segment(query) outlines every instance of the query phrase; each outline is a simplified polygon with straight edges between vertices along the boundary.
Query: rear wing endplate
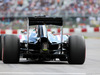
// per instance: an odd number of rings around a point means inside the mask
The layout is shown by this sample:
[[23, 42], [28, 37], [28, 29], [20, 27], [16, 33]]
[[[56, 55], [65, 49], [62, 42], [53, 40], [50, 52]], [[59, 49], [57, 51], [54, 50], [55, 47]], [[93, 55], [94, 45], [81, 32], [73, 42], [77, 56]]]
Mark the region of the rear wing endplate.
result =
[[29, 26], [36, 25], [53, 25], [62, 26], [63, 25], [63, 21], [61, 17], [43, 17], [45, 16], [41, 17], [40, 16], [38, 17], [28, 17], [29, 21]]

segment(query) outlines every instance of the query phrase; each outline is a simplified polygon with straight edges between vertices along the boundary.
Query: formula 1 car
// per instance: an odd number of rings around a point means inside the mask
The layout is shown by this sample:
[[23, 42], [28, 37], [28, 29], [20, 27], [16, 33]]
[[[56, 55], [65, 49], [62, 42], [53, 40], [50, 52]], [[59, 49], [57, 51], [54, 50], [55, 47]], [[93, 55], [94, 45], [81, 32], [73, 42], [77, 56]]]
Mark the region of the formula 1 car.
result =
[[[37, 61], [52, 61], [56, 59], [57, 58], [61, 61], [68, 61], [69, 64], [83, 64], [85, 60], [85, 41], [83, 37], [78, 35], [73, 35], [69, 36], [63, 35], [63, 22], [62, 18], [58, 17], [54, 18], [55, 17], [49, 17], [41, 16], [43, 17], [38, 16], [36, 17], [28, 17], [27, 20], [27, 34], [19, 37], [15, 35], [4, 35], [0, 47], [1, 48], [0, 51], [2, 51], [2, 57], [0, 53], [0, 57], [4, 63], [18, 63], [19, 61], [20, 56], [24, 58], [31, 59]], [[61, 37], [54, 35], [50, 32], [47, 32], [47, 28], [45, 27], [48, 25], [54, 25], [61, 26]], [[30, 34], [29, 31], [29, 26], [39, 25], [36, 27], [37, 31], [32, 31]], [[1, 39], [0, 41], [1, 43]]]

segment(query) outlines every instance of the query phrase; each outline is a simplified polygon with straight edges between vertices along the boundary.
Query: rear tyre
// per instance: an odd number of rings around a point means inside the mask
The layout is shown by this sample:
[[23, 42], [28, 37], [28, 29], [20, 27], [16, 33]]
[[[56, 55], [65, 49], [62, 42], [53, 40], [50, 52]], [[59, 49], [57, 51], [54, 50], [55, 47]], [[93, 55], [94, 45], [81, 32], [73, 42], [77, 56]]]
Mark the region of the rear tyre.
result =
[[2, 60], [2, 35], [0, 35], [0, 60]]
[[2, 57], [3, 55], [2, 59], [3, 57], [3, 62], [6, 63], [18, 63], [19, 61], [19, 38], [17, 36], [13, 35], [7, 35], [5, 36], [4, 37], [4, 46], [3, 53]]
[[68, 58], [68, 63], [71, 64], [83, 64], [85, 60], [85, 42], [84, 38], [81, 37], [83, 36], [73, 35], [69, 37], [69, 45]]

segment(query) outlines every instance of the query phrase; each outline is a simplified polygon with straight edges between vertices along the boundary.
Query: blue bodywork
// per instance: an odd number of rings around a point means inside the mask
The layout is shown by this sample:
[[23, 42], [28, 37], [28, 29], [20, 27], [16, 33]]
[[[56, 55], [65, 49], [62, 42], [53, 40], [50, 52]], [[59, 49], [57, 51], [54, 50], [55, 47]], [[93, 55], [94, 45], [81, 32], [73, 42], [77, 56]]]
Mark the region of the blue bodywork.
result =
[[[39, 38], [43, 37], [48, 38], [49, 42], [51, 43], [56, 42], [57, 43], [61, 43], [61, 37], [60, 35], [54, 35], [50, 32], [47, 32], [45, 25], [41, 25], [38, 27], [42, 29], [39, 29], [41, 33], [36, 33], [35, 31], [32, 31], [29, 36], [29, 42], [31, 42], [36, 43]], [[62, 42], [63, 42], [68, 39], [68, 36], [67, 35], [63, 35], [63, 41]], [[27, 42], [27, 35], [24, 35], [24, 38], [26, 38], [22, 41]], [[39, 34], [40, 36], [37, 35]], [[42, 34], [42, 35], [41, 36], [41, 34]]]
[[[61, 43], [61, 36], [59, 35], [54, 35], [50, 32], [48, 32], [48, 39], [50, 42], [51, 43], [56, 42], [57, 43]], [[36, 32], [33, 31], [33, 33], [32, 31], [29, 37], [29, 42], [34, 42], [34, 43], [38, 41], [36, 40], [40, 38], [38, 37], [37, 36]], [[63, 42], [67, 40], [69, 38], [65, 35], [63, 35]], [[25, 39], [25, 40], [22, 41], [27, 42], [27, 35], [24, 35]]]

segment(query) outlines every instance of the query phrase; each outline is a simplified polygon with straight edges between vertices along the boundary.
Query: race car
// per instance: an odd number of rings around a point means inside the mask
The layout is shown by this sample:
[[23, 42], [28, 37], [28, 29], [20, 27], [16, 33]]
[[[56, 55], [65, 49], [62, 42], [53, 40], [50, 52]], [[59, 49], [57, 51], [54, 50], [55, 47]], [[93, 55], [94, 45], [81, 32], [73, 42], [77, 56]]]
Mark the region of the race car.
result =
[[[69, 36], [63, 35], [63, 19], [60, 17], [54, 17], [38, 16], [36, 17], [28, 17], [27, 20], [27, 33], [26, 31], [24, 35], [3, 35], [2, 40], [0, 40], [0, 50], [2, 53], [1, 52], [0, 57], [4, 63], [17, 63], [19, 62], [19, 58], [27, 58], [27, 60], [30, 59], [36, 61], [53, 61], [57, 58], [61, 61], [68, 61], [69, 64], [83, 64], [85, 60], [85, 56], [86, 50], [84, 37], [79, 35], [73, 35]], [[61, 32], [60, 36], [56, 35], [54, 35], [50, 32], [48, 32], [46, 26], [48, 25], [54, 25], [61, 26]], [[35, 29], [35, 31], [29, 32], [29, 27], [36, 25], [38, 26]]]

